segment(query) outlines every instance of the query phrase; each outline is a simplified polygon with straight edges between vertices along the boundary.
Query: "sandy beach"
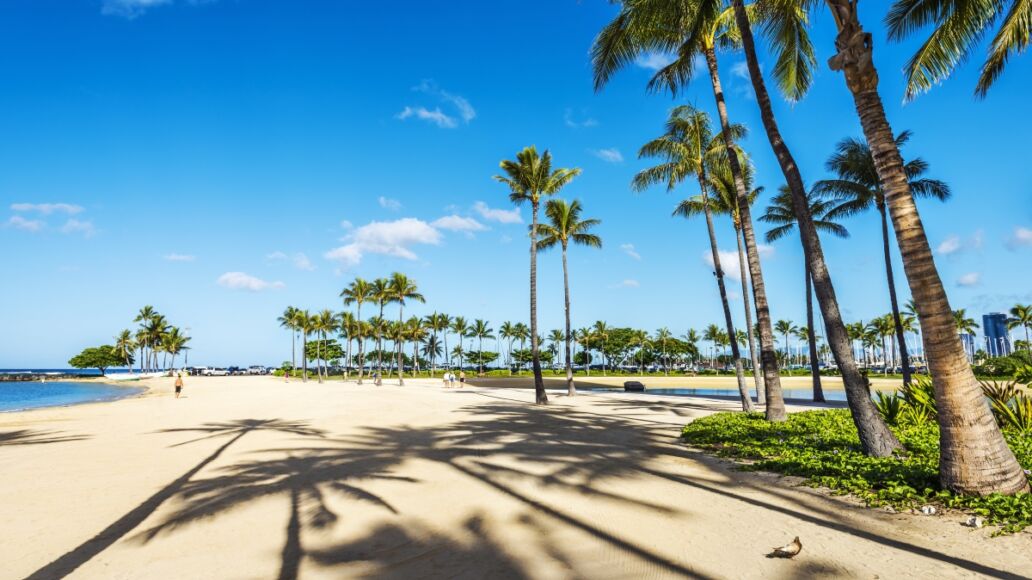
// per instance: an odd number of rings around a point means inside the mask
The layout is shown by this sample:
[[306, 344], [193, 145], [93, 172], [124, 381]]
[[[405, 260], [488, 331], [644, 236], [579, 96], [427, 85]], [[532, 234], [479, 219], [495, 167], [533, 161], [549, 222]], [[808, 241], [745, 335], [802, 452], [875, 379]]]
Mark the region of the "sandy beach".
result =
[[[992, 530], [962, 527], [962, 515], [925, 516], [866, 509], [853, 501], [795, 485], [791, 478], [741, 472], [678, 443], [679, 428], [692, 418], [739, 405], [720, 400], [597, 393], [568, 398], [555, 391], [547, 408], [532, 407], [530, 390], [485, 388], [443, 389], [439, 381], [411, 380], [403, 387], [290, 381], [268, 377], [188, 378], [184, 398], [173, 399], [171, 379], [154, 380], [147, 395], [115, 402], [0, 414], [0, 505], [0, 578], [496, 578], [788, 578], [811, 577], [880, 578], [1027, 577], [1032, 569], [1032, 533], [990, 539]], [[767, 559], [765, 553], [799, 535], [804, 551], [794, 560]]]

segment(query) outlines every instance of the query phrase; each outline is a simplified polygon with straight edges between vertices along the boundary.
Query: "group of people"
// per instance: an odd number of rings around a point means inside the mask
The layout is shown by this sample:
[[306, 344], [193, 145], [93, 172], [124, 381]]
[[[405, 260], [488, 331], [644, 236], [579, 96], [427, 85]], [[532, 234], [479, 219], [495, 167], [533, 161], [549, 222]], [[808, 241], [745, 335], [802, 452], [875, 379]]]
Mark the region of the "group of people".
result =
[[460, 383], [460, 387], [465, 383], [466, 377], [465, 372], [460, 370], [458, 378], [455, 373], [448, 371], [443, 375], [443, 379], [444, 387], [455, 387], [456, 377]]

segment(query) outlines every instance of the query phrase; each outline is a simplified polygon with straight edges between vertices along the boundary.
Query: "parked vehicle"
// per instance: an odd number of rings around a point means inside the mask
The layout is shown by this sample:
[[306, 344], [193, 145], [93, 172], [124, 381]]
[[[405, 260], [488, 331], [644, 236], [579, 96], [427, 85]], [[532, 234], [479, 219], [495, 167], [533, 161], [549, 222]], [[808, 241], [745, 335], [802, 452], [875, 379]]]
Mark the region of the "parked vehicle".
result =
[[230, 373], [226, 369], [222, 368], [215, 368], [207, 367], [202, 374], [205, 376], [226, 376]]

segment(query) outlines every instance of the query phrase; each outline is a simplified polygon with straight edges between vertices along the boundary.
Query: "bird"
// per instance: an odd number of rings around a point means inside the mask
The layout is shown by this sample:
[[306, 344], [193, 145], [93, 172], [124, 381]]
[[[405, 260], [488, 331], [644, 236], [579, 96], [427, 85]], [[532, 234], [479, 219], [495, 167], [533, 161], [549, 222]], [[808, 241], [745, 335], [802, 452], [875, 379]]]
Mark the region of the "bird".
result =
[[792, 541], [792, 542], [781, 547], [773, 548], [773, 551], [766, 556], [769, 558], [792, 558], [800, 553], [802, 549], [802, 545], [798, 536]]

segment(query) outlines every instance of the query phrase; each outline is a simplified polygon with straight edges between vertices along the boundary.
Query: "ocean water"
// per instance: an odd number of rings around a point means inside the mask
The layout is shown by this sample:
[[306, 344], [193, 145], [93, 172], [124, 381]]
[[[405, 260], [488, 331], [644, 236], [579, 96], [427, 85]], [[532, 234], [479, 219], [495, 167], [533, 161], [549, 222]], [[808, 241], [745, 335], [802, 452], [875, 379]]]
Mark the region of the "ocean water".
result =
[[36, 381], [0, 382], [0, 412], [5, 412], [56, 406], [115, 400], [141, 393], [144, 388], [132, 387], [122, 387], [103, 384], [50, 381], [43, 383]]

